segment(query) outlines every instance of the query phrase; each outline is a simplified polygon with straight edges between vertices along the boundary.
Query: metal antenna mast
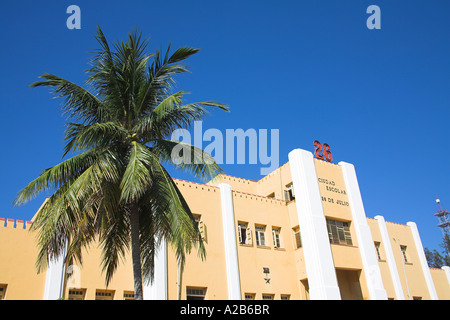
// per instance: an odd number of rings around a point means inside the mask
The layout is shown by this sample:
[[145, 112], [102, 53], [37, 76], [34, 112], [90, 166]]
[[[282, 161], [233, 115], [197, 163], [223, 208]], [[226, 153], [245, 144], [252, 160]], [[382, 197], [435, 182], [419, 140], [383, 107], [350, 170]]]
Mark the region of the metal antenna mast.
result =
[[[440, 227], [443, 233], [444, 238], [449, 237], [450, 237], [450, 213], [446, 210], [442, 208], [440, 203], [440, 199], [436, 198], [436, 202], [438, 206], [439, 210], [434, 214], [438, 219], [440, 223], [436, 226]], [[447, 254], [450, 254], [450, 252], [448, 252], [449, 248], [445, 248], [447, 249]]]

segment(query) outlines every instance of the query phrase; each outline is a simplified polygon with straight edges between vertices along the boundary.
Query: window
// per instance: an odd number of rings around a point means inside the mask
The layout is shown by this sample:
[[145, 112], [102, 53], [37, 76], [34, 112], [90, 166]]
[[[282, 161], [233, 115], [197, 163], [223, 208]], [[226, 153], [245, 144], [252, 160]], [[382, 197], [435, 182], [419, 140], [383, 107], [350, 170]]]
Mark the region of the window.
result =
[[0, 300], [4, 300], [5, 299], [6, 289], [7, 285], [5, 284], [0, 284]]
[[401, 245], [400, 247], [402, 255], [404, 262], [405, 263], [409, 263], [406, 251], [407, 250], [407, 246], [403, 246]]
[[278, 228], [272, 228], [272, 232], [273, 238], [274, 248], [281, 248], [280, 231], [282, 229]]
[[255, 227], [256, 243], [257, 246], [265, 246], [265, 226], [256, 225]]
[[300, 228], [298, 227], [294, 227], [296, 228], [293, 228], [295, 243], [296, 248], [298, 248], [302, 247], [302, 245], [300, 233]]
[[352, 245], [352, 241], [350, 232], [349, 223], [347, 222], [333, 220], [327, 219], [327, 226], [329, 237], [330, 243], [339, 244], [343, 244]]
[[281, 300], [290, 300], [290, 295], [288, 294], [281, 294]]
[[201, 215], [197, 214], [193, 214], [194, 221], [198, 224], [201, 218]]
[[274, 296], [273, 294], [262, 294], [262, 299], [265, 300], [273, 300]]
[[413, 300], [422, 300], [422, 297], [417, 296], [413, 296]]
[[123, 299], [126, 300], [134, 300], [134, 292], [132, 291], [124, 291], [123, 295]]
[[197, 223], [197, 226], [199, 230], [201, 237], [203, 241], [206, 241], [206, 226], [204, 222], [201, 218], [201, 215], [197, 214], [193, 214], [194, 221]]
[[244, 222], [239, 222], [238, 225], [238, 230], [239, 242], [240, 244], [244, 244], [251, 245], [252, 243], [251, 234], [251, 230], [248, 226], [248, 223]]
[[68, 301], [69, 300], [84, 300], [86, 289], [69, 289]]
[[107, 290], [96, 290], [96, 295], [95, 300], [113, 300], [114, 292], [115, 291]]
[[189, 288], [189, 286], [186, 290], [186, 299], [189, 300], [205, 300], [206, 288]]
[[380, 250], [380, 242], [375, 242], [374, 244], [375, 246], [376, 252], [378, 259], [379, 260], [381, 261], [382, 260]]
[[274, 192], [268, 195], [266, 196], [269, 198], [275, 198], [275, 193]]
[[245, 300], [255, 300], [255, 294], [253, 293], [245, 293]]
[[293, 188], [293, 184], [291, 183], [287, 185], [286, 184], [286, 189], [284, 190], [285, 200], [287, 201], [291, 201], [295, 199], [294, 189]]

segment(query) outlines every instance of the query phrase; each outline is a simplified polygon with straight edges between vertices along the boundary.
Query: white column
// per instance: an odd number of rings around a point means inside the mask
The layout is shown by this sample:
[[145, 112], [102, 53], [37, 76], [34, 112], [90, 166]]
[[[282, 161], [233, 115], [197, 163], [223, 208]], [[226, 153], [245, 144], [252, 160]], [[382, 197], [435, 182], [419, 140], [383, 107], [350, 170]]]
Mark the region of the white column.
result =
[[448, 266], [444, 266], [440, 268], [444, 270], [447, 277], [447, 279], [450, 286], [450, 267]]
[[352, 223], [355, 230], [358, 241], [358, 245], [363, 265], [363, 269], [366, 279], [370, 300], [387, 300], [387, 294], [382, 281], [381, 272], [379, 267], [373, 240], [367, 220], [357, 179], [355, 169], [353, 165], [345, 162], [339, 162], [343, 175], [346, 187], [350, 208], [352, 215]]
[[154, 269], [154, 277], [153, 282], [148, 284], [144, 285], [143, 291], [143, 295], [145, 300], [167, 300], [167, 245], [165, 239], [163, 239], [160, 244], [155, 254]]
[[289, 160], [294, 190], [296, 198], [295, 201], [299, 224], [302, 241], [303, 250], [311, 300], [340, 300], [341, 298], [336, 275], [326, 224], [314, 161], [312, 153], [301, 149], [295, 149], [289, 153]]
[[241, 295], [239, 271], [237, 250], [235, 222], [232, 195], [232, 190], [230, 185], [221, 183], [217, 186], [220, 188], [221, 199], [222, 217], [224, 237], [224, 241], [226, 265], [226, 270], [228, 294], [228, 300], [241, 300]]
[[405, 297], [403, 291], [394, 256], [385, 220], [383, 216], [378, 215], [374, 217], [378, 222], [379, 229], [381, 235], [387, 262], [389, 268], [392, 281], [397, 300], [405, 300]]
[[67, 248], [67, 244], [61, 256], [54, 260], [49, 261], [46, 273], [46, 277], [44, 291], [44, 295], [43, 300], [56, 300], [63, 297], [63, 289], [65, 274], [65, 266], [64, 261]]
[[421, 240], [419, 234], [417, 226], [414, 222], [407, 222], [407, 224], [411, 229], [414, 241], [416, 247], [420, 262], [426, 282], [429, 292], [430, 296], [432, 300], [438, 300], [438, 297], [434, 285], [431, 275], [423, 248]]

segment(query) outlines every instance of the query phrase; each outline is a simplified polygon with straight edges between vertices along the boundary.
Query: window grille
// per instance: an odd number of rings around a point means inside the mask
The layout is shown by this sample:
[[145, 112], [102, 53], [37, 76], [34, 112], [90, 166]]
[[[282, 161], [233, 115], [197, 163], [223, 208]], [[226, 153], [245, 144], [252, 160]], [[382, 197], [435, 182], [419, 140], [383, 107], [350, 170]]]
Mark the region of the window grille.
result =
[[70, 289], [68, 299], [71, 300], [82, 300], [84, 299], [84, 295], [85, 291], [82, 289]]
[[123, 296], [124, 300], [134, 300], [134, 292], [131, 292], [127, 291], [129, 292], [124, 292]]
[[96, 300], [113, 300], [113, 292], [111, 291], [102, 290], [102, 291], [97, 290], [96, 293]]
[[204, 300], [205, 298], [206, 289], [202, 288], [187, 288], [186, 291], [186, 296], [187, 300]]
[[349, 224], [350, 223], [341, 221], [327, 219], [327, 226], [329, 237], [330, 243], [339, 244], [343, 244], [352, 245], [352, 241]]
[[245, 295], [245, 300], [255, 300], [255, 294], [247, 293]]

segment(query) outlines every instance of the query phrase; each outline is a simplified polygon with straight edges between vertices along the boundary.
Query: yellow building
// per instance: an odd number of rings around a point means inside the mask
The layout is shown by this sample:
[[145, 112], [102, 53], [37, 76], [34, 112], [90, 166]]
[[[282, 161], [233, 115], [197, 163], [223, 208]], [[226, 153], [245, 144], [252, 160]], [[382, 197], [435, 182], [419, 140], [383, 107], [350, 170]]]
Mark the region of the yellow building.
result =
[[[289, 153], [289, 162], [257, 181], [222, 175], [220, 181], [201, 184], [175, 179], [177, 185], [195, 214], [205, 241], [207, 256], [203, 262], [195, 251], [187, 257], [185, 269], [181, 274], [171, 248], [163, 244], [159, 249], [155, 264], [155, 282], [144, 288], [144, 299], [209, 299], [306, 300], [310, 299], [347, 300], [371, 299], [376, 300], [450, 299], [450, 268], [434, 269], [428, 267], [416, 223], [408, 222], [404, 225], [385, 221], [382, 216], [366, 217], [354, 166], [345, 162], [335, 164], [314, 158], [309, 151], [297, 149]], [[50, 264], [46, 272], [37, 275], [34, 266], [38, 250], [35, 243], [35, 235], [28, 231], [30, 222], [17, 221], [1, 218], [0, 223], [0, 299], [94, 299], [109, 299], [120, 300], [133, 298], [133, 284], [131, 258], [120, 266], [109, 286], [105, 287], [104, 276], [101, 271], [99, 249], [94, 246], [84, 255], [83, 266], [65, 266], [61, 259]]]

